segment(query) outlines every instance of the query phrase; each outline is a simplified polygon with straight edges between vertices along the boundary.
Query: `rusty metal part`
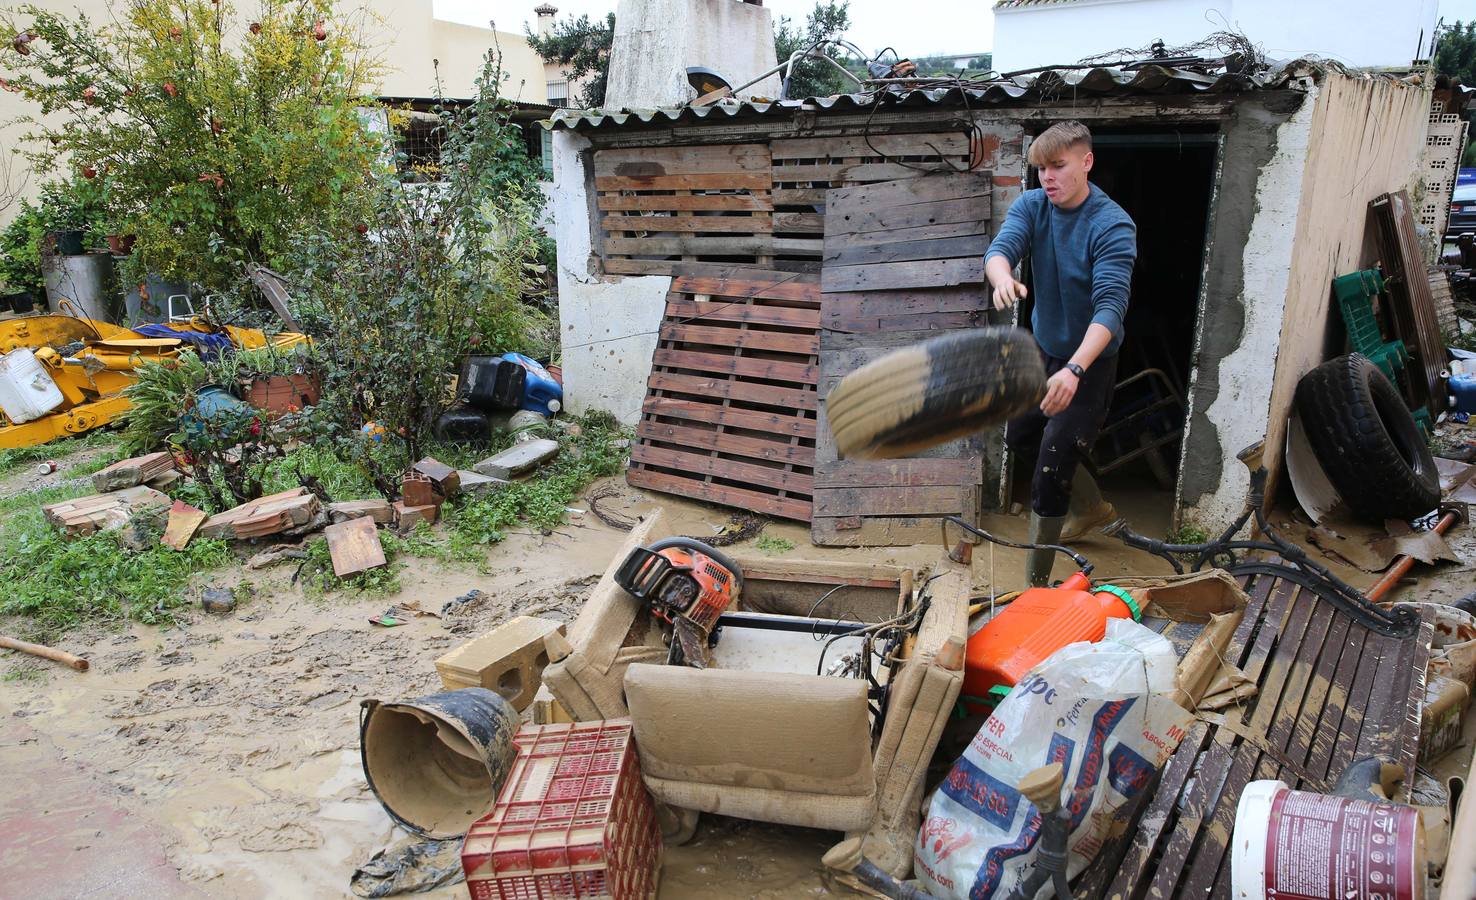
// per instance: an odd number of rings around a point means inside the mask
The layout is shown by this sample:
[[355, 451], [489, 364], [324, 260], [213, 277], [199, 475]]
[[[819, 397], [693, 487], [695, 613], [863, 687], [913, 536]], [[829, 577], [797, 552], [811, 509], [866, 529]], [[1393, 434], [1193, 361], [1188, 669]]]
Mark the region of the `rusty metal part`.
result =
[[[1375, 603], [1389, 603], [1382, 598], [1410, 571], [1416, 559], [1408, 555], [1398, 556], [1389, 570], [1366, 592], [1368, 600]], [[1440, 517], [1432, 530], [1443, 537], [1457, 522], [1469, 522], [1469, 515], [1465, 504], [1442, 504], [1439, 511]]]

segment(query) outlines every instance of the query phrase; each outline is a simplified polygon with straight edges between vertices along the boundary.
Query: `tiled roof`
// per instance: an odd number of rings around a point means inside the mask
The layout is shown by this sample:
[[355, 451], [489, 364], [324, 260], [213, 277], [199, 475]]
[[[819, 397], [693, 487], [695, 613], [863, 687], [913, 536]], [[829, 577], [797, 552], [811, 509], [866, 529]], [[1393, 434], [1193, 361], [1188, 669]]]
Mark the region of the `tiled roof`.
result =
[[1032, 75], [978, 83], [965, 89], [958, 86], [904, 89], [896, 88], [802, 100], [716, 104], [710, 106], [628, 110], [558, 110], [548, 123], [548, 127], [581, 130], [650, 124], [663, 125], [789, 115], [800, 109], [841, 112], [872, 109], [877, 103], [897, 107], [974, 106], [1053, 99], [1069, 93], [1080, 97], [1163, 94], [1232, 93], [1285, 85], [1291, 78], [1291, 67], [1258, 76], [1221, 72], [1213, 74], [1146, 64], [1130, 70], [1113, 68], [1055, 69]]

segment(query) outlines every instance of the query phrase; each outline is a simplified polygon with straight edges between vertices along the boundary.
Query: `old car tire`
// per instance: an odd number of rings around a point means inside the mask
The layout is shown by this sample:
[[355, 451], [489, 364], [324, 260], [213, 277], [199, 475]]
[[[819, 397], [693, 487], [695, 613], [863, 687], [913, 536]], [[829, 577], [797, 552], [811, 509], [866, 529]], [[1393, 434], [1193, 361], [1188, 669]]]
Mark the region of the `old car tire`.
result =
[[854, 458], [889, 458], [909, 455], [999, 423], [1040, 403], [1045, 391], [1045, 370], [1033, 337], [1022, 328], [990, 327], [953, 332], [885, 355], [846, 375], [829, 393], [824, 407], [839, 454]]
[[1390, 518], [1408, 520], [1427, 514], [1438, 506], [1440, 496], [1439, 475], [1432, 455], [1396, 388], [1369, 359], [1357, 353], [1329, 360], [1303, 377], [1296, 390], [1295, 404], [1310, 445], [1328, 477], [1355, 514], [1364, 519], [1377, 522]]

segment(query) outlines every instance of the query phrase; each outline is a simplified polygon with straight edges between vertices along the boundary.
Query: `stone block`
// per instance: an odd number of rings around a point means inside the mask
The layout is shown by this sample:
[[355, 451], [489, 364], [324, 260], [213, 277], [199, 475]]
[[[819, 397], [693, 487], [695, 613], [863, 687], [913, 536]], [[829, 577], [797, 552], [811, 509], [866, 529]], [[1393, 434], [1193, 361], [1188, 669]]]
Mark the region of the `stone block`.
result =
[[495, 455], [476, 464], [473, 469], [476, 473], [500, 479], [509, 479], [532, 471], [557, 455], [560, 448], [558, 442], [550, 439], [539, 439], [517, 444]]
[[337, 524], [354, 518], [365, 517], [373, 519], [376, 524], [391, 524], [394, 520], [393, 509], [388, 501], [381, 499], [360, 500], [336, 502], [328, 504], [328, 510], [332, 523]]
[[434, 524], [438, 516], [439, 507], [435, 504], [409, 505], [400, 499], [392, 504], [396, 529], [401, 534], [407, 534], [414, 529], [419, 522], [424, 521], [430, 524]]
[[469, 687], [482, 687], [498, 693], [520, 712], [532, 704], [542, 682], [542, 674], [549, 661], [543, 638], [550, 633], [563, 633], [563, 623], [535, 617], [519, 616], [447, 653], [436, 661], [436, 668], [447, 691]]
[[486, 496], [496, 492], [511, 482], [502, 479], [480, 474], [470, 470], [458, 470], [460, 492], [469, 497], [476, 498]]

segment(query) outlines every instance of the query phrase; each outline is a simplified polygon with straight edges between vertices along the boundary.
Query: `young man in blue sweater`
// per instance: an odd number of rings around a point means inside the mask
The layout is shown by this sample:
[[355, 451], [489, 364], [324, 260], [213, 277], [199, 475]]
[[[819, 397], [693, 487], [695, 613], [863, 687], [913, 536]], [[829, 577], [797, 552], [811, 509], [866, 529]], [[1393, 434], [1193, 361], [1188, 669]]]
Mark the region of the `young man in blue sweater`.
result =
[[[1051, 544], [1079, 537], [1117, 518], [1114, 508], [1103, 499], [1090, 473], [1078, 463], [1089, 454], [1106, 415], [1113, 391], [1136, 250], [1136, 228], [1128, 214], [1087, 178], [1094, 161], [1090, 131], [1078, 121], [1055, 123], [1031, 143], [1028, 162], [1037, 168], [1042, 188], [1027, 191], [1013, 203], [986, 255], [986, 270], [996, 309], [1006, 309], [1027, 295], [1026, 287], [1014, 278], [1014, 270], [1025, 256], [1030, 256], [1035, 298], [1031, 324], [1048, 376], [1046, 395], [1040, 406], [1007, 423], [1006, 442], [1013, 452], [1035, 457], [1029, 542]], [[1032, 587], [1048, 583], [1054, 555], [1048, 551], [1029, 551], [1026, 576]]]

